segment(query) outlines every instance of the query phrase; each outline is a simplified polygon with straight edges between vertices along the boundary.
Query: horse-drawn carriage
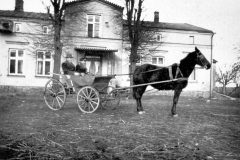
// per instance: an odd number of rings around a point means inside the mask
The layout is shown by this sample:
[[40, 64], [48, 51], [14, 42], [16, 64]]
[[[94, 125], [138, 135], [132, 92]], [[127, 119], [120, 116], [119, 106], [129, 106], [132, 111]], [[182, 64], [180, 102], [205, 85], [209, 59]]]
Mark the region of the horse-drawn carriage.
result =
[[[47, 104], [50, 109], [55, 110], [59, 110], [64, 106], [66, 99], [67, 95], [75, 95], [76, 97], [77, 103], [80, 110], [86, 113], [93, 113], [97, 109], [100, 104], [105, 108], [109, 108], [113, 109], [117, 107], [119, 103], [120, 99], [119, 91], [124, 89], [133, 88], [133, 96], [137, 103], [137, 110], [139, 114], [143, 114], [144, 112], [141, 101], [141, 99], [148, 85], [149, 85], [156, 89], [161, 90], [174, 90], [174, 93], [172, 109], [171, 111], [173, 116], [177, 116], [176, 110], [176, 106], [178, 102], [179, 97], [183, 89], [187, 86], [188, 82], [188, 78], [194, 69], [196, 64], [206, 69], [210, 69], [211, 65], [209, 61], [205, 57], [198, 48], [195, 47], [195, 51], [190, 53], [177, 64], [175, 63], [167, 67], [161, 67], [149, 64], [145, 64], [139, 67], [134, 71], [133, 76], [133, 86], [126, 87], [122, 88], [115, 88], [108, 85], [110, 80], [115, 76], [93, 76], [87, 75], [79, 79], [81, 77], [72, 75], [73, 76], [60, 75], [60, 80], [54, 79], [50, 79], [47, 83], [45, 87], [44, 97]], [[65, 78], [65, 82], [61, 81]]]
[[78, 106], [81, 111], [85, 113], [93, 113], [100, 105], [104, 108], [108, 109], [112, 109], [116, 108], [119, 104], [120, 100], [120, 96], [114, 86], [108, 85], [113, 76], [97, 76], [87, 75], [87, 74], [83, 76], [69, 75], [57, 74], [53, 73], [57, 78], [53, 78], [48, 81], [45, 86], [44, 94], [44, 98], [47, 105], [50, 109], [55, 110], [60, 110], [65, 104], [67, 98], [71, 97], [75, 99]]

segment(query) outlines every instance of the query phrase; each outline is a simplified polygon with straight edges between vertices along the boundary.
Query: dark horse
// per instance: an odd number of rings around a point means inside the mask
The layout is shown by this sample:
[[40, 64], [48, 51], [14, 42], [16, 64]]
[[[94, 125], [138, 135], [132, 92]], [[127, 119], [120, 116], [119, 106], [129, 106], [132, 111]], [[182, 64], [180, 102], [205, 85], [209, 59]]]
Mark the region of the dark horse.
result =
[[204, 68], [208, 69], [212, 66], [209, 62], [197, 47], [195, 47], [195, 51], [188, 54], [185, 58], [181, 60], [179, 65], [177, 64], [176, 63], [168, 67], [161, 67], [163, 68], [153, 65], [149, 64], [145, 64], [135, 69], [134, 73], [133, 74], [133, 84], [135, 85], [141, 85], [137, 87], [133, 87], [133, 96], [137, 103], [137, 110], [139, 114], [143, 114], [144, 113], [141, 101], [142, 96], [146, 89], [148, 85], [144, 85], [142, 87], [141, 84], [144, 84], [154, 82], [170, 80], [170, 81], [165, 83], [151, 84], [151, 86], [159, 90], [174, 90], [174, 94], [172, 110], [171, 111], [173, 116], [177, 116], [176, 111], [176, 107], [179, 97], [181, 93], [182, 89], [186, 87], [188, 83], [187, 79], [180, 81], [171, 81], [171, 80], [179, 78], [188, 78], [194, 69], [195, 65], [197, 64]]

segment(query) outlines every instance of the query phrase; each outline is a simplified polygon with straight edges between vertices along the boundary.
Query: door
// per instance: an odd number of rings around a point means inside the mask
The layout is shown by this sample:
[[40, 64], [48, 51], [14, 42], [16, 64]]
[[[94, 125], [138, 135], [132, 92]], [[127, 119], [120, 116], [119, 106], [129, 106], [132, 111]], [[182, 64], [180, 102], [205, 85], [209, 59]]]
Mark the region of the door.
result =
[[102, 59], [101, 61], [101, 56], [86, 56], [86, 65], [87, 71], [91, 74], [97, 75], [101, 75], [102, 71], [101, 72], [102, 65], [101, 63]]

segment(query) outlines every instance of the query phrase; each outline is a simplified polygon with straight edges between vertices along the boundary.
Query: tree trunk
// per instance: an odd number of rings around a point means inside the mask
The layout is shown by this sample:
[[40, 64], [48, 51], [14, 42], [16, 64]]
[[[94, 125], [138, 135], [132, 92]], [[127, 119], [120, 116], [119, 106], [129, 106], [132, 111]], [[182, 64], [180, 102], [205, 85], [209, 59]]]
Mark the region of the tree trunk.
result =
[[[131, 48], [130, 63], [130, 86], [133, 86], [133, 74], [135, 70], [136, 67], [136, 63], [138, 59], [137, 52], [138, 45], [134, 44], [133, 43]], [[133, 94], [133, 88], [130, 88], [130, 94], [129, 98], [132, 98], [133, 97], [132, 92]]]
[[[54, 65], [53, 72], [58, 74], [60, 73], [61, 61], [62, 48], [61, 39], [61, 26], [59, 24], [55, 24], [54, 29], [55, 29], [54, 32], [54, 47], [55, 51], [54, 58]], [[54, 78], [59, 79], [59, 76], [53, 75]]]
[[225, 96], [226, 94], [226, 86], [227, 85], [223, 84], [223, 91], [222, 91]]

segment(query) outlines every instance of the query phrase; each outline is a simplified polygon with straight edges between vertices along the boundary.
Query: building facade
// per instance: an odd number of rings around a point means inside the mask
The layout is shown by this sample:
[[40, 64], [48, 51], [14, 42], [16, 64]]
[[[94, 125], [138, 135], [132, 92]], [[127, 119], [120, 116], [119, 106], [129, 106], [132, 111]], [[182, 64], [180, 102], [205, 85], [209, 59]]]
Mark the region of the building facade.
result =
[[[129, 74], [129, 43], [124, 39], [126, 28], [123, 18], [123, 7], [114, 4], [105, 0], [81, 0], [67, 3], [65, 14], [65, 22], [63, 27], [62, 36], [63, 49], [62, 62], [65, 61], [65, 54], [70, 53], [74, 56], [73, 63], [77, 64], [79, 58], [84, 57], [87, 59], [86, 64], [88, 71], [96, 75], [110, 75], [117, 74], [116, 79], [116, 85], [121, 86], [129, 86], [129, 76], [124, 74]], [[16, 0], [16, 7], [14, 11], [0, 11], [0, 84], [2, 87], [7, 86], [30, 87], [43, 87], [48, 79], [52, 77], [53, 63], [54, 65], [53, 54], [52, 36], [53, 38], [51, 21], [47, 14], [42, 13], [24, 12], [23, 4], [23, 0]], [[138, 65], [149, 63], [161, 66], [168, 66], [174, 63], [178, 63], [190, 52], [194, 51], [196, 45], [210, 62], [212, 58], [212, 44], [213, 32], [209, 30], [187, 24], [167, 23], [159, 22], [159, 12], [154, 12], [153, 21], [144, 23], [145, 27], [153, 32], [153, 38], [146, 48], [142, 49]], [[186, 90], [197, 90], [210, 91], [210, 86], [211, 72], [197, 66], [190, 77], [189, 84]]]

